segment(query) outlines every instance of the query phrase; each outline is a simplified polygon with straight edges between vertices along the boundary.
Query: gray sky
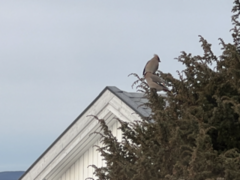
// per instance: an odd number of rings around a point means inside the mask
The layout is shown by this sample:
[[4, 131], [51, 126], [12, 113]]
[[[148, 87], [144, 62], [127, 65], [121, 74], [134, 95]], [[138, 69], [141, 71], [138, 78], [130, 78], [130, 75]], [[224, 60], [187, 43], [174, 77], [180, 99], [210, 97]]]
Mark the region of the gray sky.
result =
[[220, 0], [197, 1], [187, 0], [178, 1], [174, 0], [165, 1], [161, 0], [123, 0], [119, 1], [105, 0], [40, 0], [36, 1], [30, 0], [9, 0], [0, 2], [0, 131], [0, 171], [26, 170], [46, 149], [95, 98], [106, 86], [115, 86], [126, 91], [137, 91], [130, 88], [135, 78], [126, 76], [131, 73], [141, 74], [146, 62], [156, 53], [161, 57], [160, 71], [169, 72], [176, 76], [176, 70], [182, 70], [182, 65], [173, 59], [178, 57], [181, 51], [186, 51], [194, 55], [202, 54], [198, 36], [201, 35], [211, 43], [214, 51], [217, 55], [221, 54], [218, 37], [222, 38], [227, 42], [233, 42], [229, 31], [232, 27], [231, 18], [232, 1]]

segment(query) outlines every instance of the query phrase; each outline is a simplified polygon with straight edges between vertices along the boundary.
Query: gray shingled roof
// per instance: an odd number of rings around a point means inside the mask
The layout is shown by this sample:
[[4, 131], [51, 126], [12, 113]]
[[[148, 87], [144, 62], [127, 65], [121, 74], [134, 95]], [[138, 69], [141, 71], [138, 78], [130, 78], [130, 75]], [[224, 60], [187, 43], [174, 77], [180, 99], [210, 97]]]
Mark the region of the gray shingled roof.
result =
[[130, 92], [126, 92], [121, 90], [114, 86], [107, 86], [106, 88], [109, 90], [118, 97], [125, 103], [129, 106], [137, 113], [142, 116], [148, 117], [151, 112], [150, 108], [143, 106], [144, 103], [148, 102], [148, 101], [144, 95], [143, 93]]

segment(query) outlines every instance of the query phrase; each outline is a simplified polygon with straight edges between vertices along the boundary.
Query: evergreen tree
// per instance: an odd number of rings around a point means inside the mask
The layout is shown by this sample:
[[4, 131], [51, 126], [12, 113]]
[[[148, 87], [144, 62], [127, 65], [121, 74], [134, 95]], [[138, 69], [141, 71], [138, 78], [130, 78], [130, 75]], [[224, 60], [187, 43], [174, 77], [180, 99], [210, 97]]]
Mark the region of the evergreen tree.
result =
[[[104, 120], [99, 120], [102, 130], [102, 139], [103, 147], [99, 147], [98, 150], [106, 161], [106, 167], [97, 167], [93, 165], [95, 169], [95, 174], [99, 180], [157, 180], [161, 179], [166, 180], [214, 180], [222, 176], [225, 180], [240, 180], [240, 83], [240, 48], [239, 44], [240, 40], [240, 24], [238, 20], [240, 13], [240, 0], [235, 0], [234, 3], [232, 20], [234, 27], [232, 31], [233, 43], [225, 44], [221, 38], [222, 56], [216, 57], [211, 49], [211, 45], [204, 38], [200, 36], [200, 42], [204, 52], [203, 55], [193, 56], [184, 52], [177, 58], [180, 63], [181, 61], [186, 68], [179, 75], [179, 79], [174, 78], [171, 74], [160, 72], [161, 77], [167, 81], [173, 88], [175, 95], [170, 94], [166, 97], [158, 95], [154, 89], [149, 89], [143, 79], [134, 74], [139, 79], [134, 83], [141, 83], [136, 87], [147, 96], [149, 101], [146, 105], [153, 111], [149, 117], [142, 117], [142, 120], [129, 123], [118, 120], [121, 124], [120, 130], [124, 133], [122, 142], [118, 142], [106, 125]], [[212, 65], [217, 66], [212, 69]]]

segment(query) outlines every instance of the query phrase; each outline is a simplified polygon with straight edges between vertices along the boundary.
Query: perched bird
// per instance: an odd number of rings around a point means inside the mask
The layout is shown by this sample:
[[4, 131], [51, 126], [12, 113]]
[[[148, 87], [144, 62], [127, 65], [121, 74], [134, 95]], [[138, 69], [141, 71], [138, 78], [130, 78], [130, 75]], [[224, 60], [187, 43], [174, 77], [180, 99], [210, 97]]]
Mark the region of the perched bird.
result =
[[158, 91], [164, 91], [171, 92], [165, 85], [165, 81], [161, 78], [160, 77], [149, 72], [145, 73], [145, 76], [144, 76], [146, 80], [149, 87], [152, 88], [156, 89]]
[[145, 66], [144, 70], [143, 71], [143, 75], [144, 75], [148, 72], [153, 73], [151, 74], [156, 74], [154, 73], [158, 70], [159, 62], [161, 62], [159, 57], [157, 56], [159, 55], [154, 54], [154, 57], [150, 60], [149, 60]]

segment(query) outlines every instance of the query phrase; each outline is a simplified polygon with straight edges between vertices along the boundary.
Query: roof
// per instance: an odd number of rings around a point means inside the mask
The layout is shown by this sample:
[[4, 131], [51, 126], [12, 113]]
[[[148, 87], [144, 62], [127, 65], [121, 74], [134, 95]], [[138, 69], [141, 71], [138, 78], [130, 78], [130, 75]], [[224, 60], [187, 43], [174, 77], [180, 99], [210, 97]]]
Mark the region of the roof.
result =
[[149, 115], [151, 111], [149, 108], [142, 106], [142, 104], [147, 102], [147, 100], [144, 96], [144, 94], [140, 93], [126, 92], [121, 90], [114, 86], [107, 86], [107, 87], [102, 90], [102, 91], [93, 101], [67, 128], [48, 148], [27, 170], [20, 178], [19, 180], [23, 179], [26, 174], [41, 160], [51, 149], [69, 130], [70, 129], [74, 126], [79, 119], [96, 103], [103, 95], [105, 93], [108, 91], [115, 95], [118, 98], [129, 107], [137, 114], [140, 116], [145, 116], [145, 117], [149, 116]]
[[109, 90], [124, 102], [130, 107], [137, 113], [142, 116], [148, 117], [151, 111], [151, 110], [145, 106], [142, 105], [147, 102], [148, 102], [147, 98], [145, 97], [143, 93], [130, 92], [126, 92], [121, 90], [114, 86], [108, 86], [104, 89], [108, 89]]

